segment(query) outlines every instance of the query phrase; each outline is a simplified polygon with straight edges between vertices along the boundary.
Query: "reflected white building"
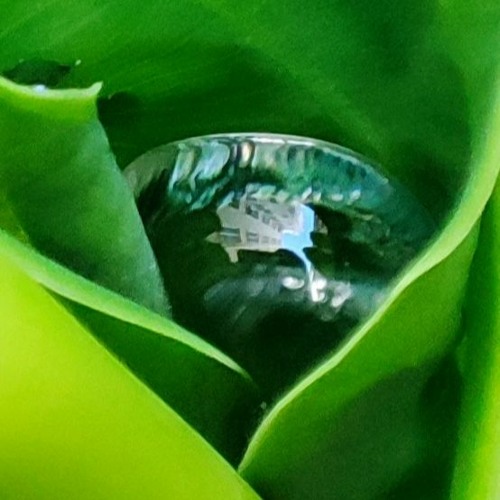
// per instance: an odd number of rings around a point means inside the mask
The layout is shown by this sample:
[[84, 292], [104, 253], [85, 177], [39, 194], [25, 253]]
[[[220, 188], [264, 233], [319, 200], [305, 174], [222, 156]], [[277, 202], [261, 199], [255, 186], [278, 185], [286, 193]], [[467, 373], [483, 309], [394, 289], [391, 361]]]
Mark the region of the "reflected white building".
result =
[[329, 303], [329, 308], [323, 312], [324, 320], [331, 320], [342, 307], [345, 302], [351, 298], [353, 292], [349, 282], [337, 281], [333, 279], [327, 280], [312, 264], [303, 250], [312, 246], [311, 232], [327, 233], [327, 228], [311, 208], [297, 202], [282, 204], [274, 202], [257, 200], [250, 198], [243, 198], [217, 210], [222, 226], [220, 231], [209, 236], [208, 240], [223, 246], [233, 263], [238, 262], [238, 250], [252, 250], [260, 252], [274, 252], [282, 248], [292, 252], [303, 261], [305, 273], [303, 278], [292, 275], [284, 276], [282, 286], [292, 291], [305, 290], [313, 303]]
[[274, 252], [284, 247], [283, 238], [285, 234], [299, 235], [305, 232], [303, 206], [298, 203], [279, 204], [274, 202], [257, 200], [249, 198], [243, 198], [221, 208], [217, 212], [221, 222], [222, 230], [209, 236], [209, 241], [216, 242], [224, 246], [232, 262], [238, 262], [238, 251], [243, 249], [267, 252]]

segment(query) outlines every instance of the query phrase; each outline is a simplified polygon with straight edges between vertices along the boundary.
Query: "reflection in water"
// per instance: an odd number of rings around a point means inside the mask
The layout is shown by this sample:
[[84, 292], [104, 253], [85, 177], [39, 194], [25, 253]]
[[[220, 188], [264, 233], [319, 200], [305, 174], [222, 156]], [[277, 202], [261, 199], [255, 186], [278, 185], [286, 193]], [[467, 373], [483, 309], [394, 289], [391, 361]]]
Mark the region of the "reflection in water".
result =
[[224, 246], [232, 262], [238, 262], [238, 250], [252, 250], [264, 252], [274, 252], [281, 248], [286, 248], [294, 252], [305, 261], [308, 260], [302, 249], [310, 243], [309, 235], [314, 228], [314, 213], [307, 207], [298, 203], [280, 204], [271, 201], [255, 200], [248, 196], [221, 207], [217, 211], [222, 226], [221, 230], [211, 236], [211, 240]]
[[327, 235], [327, 229], [312, 208], [298, 202], [280, 203], [256, 199], [249, 196], [245, 196], [219, 208], [217, 212], [222, 229], [207, 236], [207, 241], [220, 244], [227, 253], [232, 264], [238, 262], [238, 252], [242, 250], [273, 253], [281, 249], [295, 254], [300, 260], [305, 271], [303, 279], [290, 275], [284, 276], [281, 283], [284, 288], [293, 291], [306, 290], [312, 302], [329, 303], [335, 312], [352, 296], [352, 290], [349, 282], [332, 280], [328, 287], [328, 280], [316, 269], [305, 251], [313, 246], [311, 232]]
[[190, 139], [166, 145], [143, 155], [127, 168], [125, 173], [135, 193], [139, 209], [161, 269], [176, 321], [218, 346], [249, 371], [270, 399], [339, 345], [355, 327], [374, 311], [387, 292], [392, 279], [420, 250], [433, 233], [434, 225], [426, 212], [404, 187], [390, 179], [364, 158], [338, 146], [310, 139], [268, 134], [231, 134]]

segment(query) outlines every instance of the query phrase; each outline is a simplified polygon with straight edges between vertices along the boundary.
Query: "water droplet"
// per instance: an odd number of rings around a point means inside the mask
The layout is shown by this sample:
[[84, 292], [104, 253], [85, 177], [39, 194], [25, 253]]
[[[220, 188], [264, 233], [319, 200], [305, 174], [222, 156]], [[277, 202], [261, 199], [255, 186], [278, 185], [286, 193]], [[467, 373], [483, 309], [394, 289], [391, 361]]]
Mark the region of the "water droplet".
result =
[[[175, 319], [189, 329], [213, 342], [239, 362], [270, 395], [279, 391], [342, 342], [353, 328], [373, 312], [385, 295], [395, 274], [420, 251], [432, 235], [435, 226], [425, 211], [407, 190], [356, 153], [322, 141], [269, 134], [230, 134], [189, 139], [161, 147], [138, 159], [127, 168], [126, 175], [135, 187], [139, 207], [148, 206], [148, 210], [141, 212], [169, 292]], [[162, 183], [156, 207], [144, 202], [154, 183]]]

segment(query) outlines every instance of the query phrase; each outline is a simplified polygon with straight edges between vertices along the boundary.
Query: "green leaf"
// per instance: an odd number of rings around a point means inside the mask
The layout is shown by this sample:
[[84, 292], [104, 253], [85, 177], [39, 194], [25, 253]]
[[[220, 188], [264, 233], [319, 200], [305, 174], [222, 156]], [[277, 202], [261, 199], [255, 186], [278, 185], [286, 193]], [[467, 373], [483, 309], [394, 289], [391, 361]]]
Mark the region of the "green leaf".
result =
[[196, 429], [229, 460], [236, 461], [242, 453], [259, 399], [257, 390], [248, 375], [230, 359], [207, 343], [167, 320], [77, 275], [22, 244], [0, 230], [0, 255], [6, 256], [22, 269], [33, 279], [55, 294], [97, 338], [116, 354], [118, 358]]
[[[434, 363], [445, 355], [454, 345], [459, 327], [462, 300], [468, 275], [468, 269], [475, 246], [475, 224], [490, 194], [497, 175], [500, 158], [495, 144], [500, 136], [498, 124], [499, 111], [494, 99], [498, 86], [492, 77], [494, 66], [488, 75], [489, 86], [482, 95], [469, 94], [470, 106], [480, 105], [484, 115], [475, 112], [472, 123], [475, 127], [470, 137], [472, 152], [468, 166], [462, 171], [468, 178], [467, 187], [452, 217], [436, 242], [401, 278], [389, 299], [369, 322], [332, 358], [307, 377], [277, 404], [266, 417], [254, 436], [241, 465], [241, 473], [266, 497], [277, 498], [285, 491], [287, 498], [365, 498], [384, 497], [400, 482], [409, 481], [411, 474], [419, 472], [426, 461], [432, 465], [432, 448], [426, 450], [423, 437], [433, 432], [426, 421], [424, 391]], [[444, 102], [439, 102], [442, 120], [452, 119]], [[464, 81], [471, 77], [471, 68], [462, 67]], [[453, 165], [448, 164], [448, 175], [452, 175]], [[493, 113], [488, 112], [485, 101], [493, 108]], [[484, 138], [483, 130], [490, 130], [488, 137]], [[488, 31], [483, 41], [491, 41]], [[500, 9], [494, 12], [500, 21]], [[424, 143], [419, 146], [425, 148], [430, 143]]]
[[93, 339], [48, 293], [19, 271], [13, 263], [2, 257], [0, 261], [1, 280], [0, 285], [2, 328], [0, 339], [0, 399], [2, 403], [0, 418], [0, 494], [3, 499], [33, 498], [40, 499], [77, 498], [81, 499], [170, 498], [182, 499], [205, 498], [258, 498], [224, 460], [168, 407], [151, 393]]
[[[375, 158], [427, 197], [431, 191], [435, 196], [429, 204], [434, 210], [442, 209], [462, 180], [459, 170], [469, 152], [467, 108], [462, 77], [447, 56], [444, 41], [435, 38], [437, 19], [431, 3], [379, 2], [375, 8], [369, 0], [353, 5], [339, 1], [317, 0], [304, 9], [300, 1], [283, 4], [274, 0], [244, 3], [227, 0], [164, 2], [151, 0], [139, 10], [133, 1], [107, 0], [101, 3], [68, 1], [52, 2], [34, 13], [29, 2], [17, 2], [14, 9], [9, 0], [1, 0], [0, 11], [5, 12], [0, 25], [0, 67], [10, 68], [21, 59], [43, 58], [71, 65], [78, 62], [67, 82], [80, 86], [103, 80], [103, 93], [111, 97], [102, 101], [101, 116], [121, 165], [153, 146], [175, 139], [206, 133], [256, 130], [302, 134], [339, 142]], [[447, 107], [447, 119], [443, 119], [439, 110]]]
[[[500, 497], [500, 299], [500, 189], [498, 184], [496, 190], [483, 219], [479, 249], [475, 257], [469, 289], [469, 298], [467, 307], [465, 389], [455, 473], [451, 499], [457, 500], [494, 499]], [[500, 158], [500, 147], [497, 140], [497, 159]]]
[[[454, 346], [459, 328], [461, 303], [476, 237], [475, 226], [497, 177], [498, 162], [486, 140], [496, 141], [497, 129], [487, 119], [494, 89], [500, 8], [496, 0], [432, 2], [343, 2], [339, 0], [316, 0], [305, 7], [303, 2], [211, 0], [172, 2], [150, 1], [138, 8], [136, 2], [112, 0], [100, 2], [55, 1], [34, 9], [29, 1], [0, 0], [0, 68], [9, 69], [21, 59], [39, 58], [76, 66], [68, 81], [80, 86], [103, 80], [106, 99], [101, 101], [100, 115], [121, 165], [152, 146], [185, 136], [228, 131], [253, 130], [302, 134], [339, 142], [376, 159], [408, 185], [444, 225], [437, 241], [398, 281], [391, 296], [371, 321], [362, 327], [342, 349], [281, 399], [259, 428], [243, 463], [242, 472], [270, 497], [329, 498], [354, 491], [366, 496], [398, 491], [398, 481], [409, 485], [430, 452], [428, 415], [423, 397], [434, 367]], [[357, 467], [344, 468], [332, 453], [349, 458]], [[371, 464], [370, 476], [359, 472]], [[345, 432], [355, 429], [350, 439], [343, 439]]]
[[22, 228], [36, 247], [50, 257], [59, 260], [81, 274], [134, 300], [158, 312], [165, 313], [167, 307], [160, 274], [131, 193], [115, 163], [104, 131], [97, 118], [95, 103], [99, 86], [83, 90], [53, 91], [41, 86], [37, 87], [19, 86], [0, 77], [0, 184], [8, 205]]
[[[72, 267], [77, 272], [162, 314], [166, 312], [165, 296], [158, 268], [128, 186], [114, 163], [105, 134], [96, 117], [95, 102], [97, 89], [56, 91], [19, 86], [0, 78], [0, 184], [5, 196], [3, 227], [28, 238], [42, 252]], [[16, 253], [17, 262], [29, 273], [49, 288], [70, 300], [70, 307], [82, 322], [141, 378], [226, 456], [234, 462], [241, 456], [253, 412], [258, 403], [255, 387], [246, 373], [210, 346], [172, 324], [129, 303], [112, 298], [97, 286], [91, 286], [75, 275], [21, 247], [5, 237], [3, 252]], [[215, 386], [219, 389], [206, 401]]]

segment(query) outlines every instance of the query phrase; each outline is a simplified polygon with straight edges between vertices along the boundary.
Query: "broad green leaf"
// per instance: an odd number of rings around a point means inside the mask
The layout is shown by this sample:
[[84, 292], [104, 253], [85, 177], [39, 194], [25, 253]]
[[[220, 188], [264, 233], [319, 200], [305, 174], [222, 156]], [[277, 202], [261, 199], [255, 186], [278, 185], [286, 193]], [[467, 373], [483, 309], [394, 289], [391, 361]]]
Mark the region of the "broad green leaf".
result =
[[[113, 147], [122, 165], [150, 147], [175, 139], [205, 133], [247, 130], [294, 133], [333, 140], [373, 157], [417, 190], [435, 212], [447, 207], [464, 177], [460, 172], [469, 151], [467, 102], [461, 74], [446, 55], [447, 44], [438, 38], [434, 3], [393, 2], [386, 0], [374, 6], [368, 0], [354, 5], [336, 0], [315, 0], [305, 9], [300, 1], [283, 3], [273, 0], [240, 3], [233, 0], [214, 0], [170, 2], [150, 0], [139, 8], [135, 1], [108, 0], [100, 2], [53, 1], [34, 13], [28, 2], [0, 1], [0, 11], [5, 13], [0, 25], [0, 67], [10, 69], [21, 59], [40, 58], [72, 65], [78, 61], [67, 82], [80, 86], [103, 80], [103, 93], [112, 97], [102, 102], [101, 114]], [[439, 111], [445, 107], [448, 115], [444, 120]]]
[[[96, 117], [95, 105], [96, 89], [55, 91], [34, 89], [0, 80], [0, 185], [5, 195], [5, 207], [36, 247], [91, 279], [164, 314], [166, 310], [163, 288], [155, 260], [131, 194], [111, 155], [105, 135]], [[249, 377], [231, 361], [204, 342], [146, 310], [112, 297], [107, 292], [31, 251], [21, 247], [5, 235], [3, 252], [11, 252], [26, 271], [52, 290], [66, 298], [77, 316], [142, 379], [233, 462], [241, 455], [253, 409], [257, 406], [255, 389]], [[10, 217], [3, 226], [16, 233]]]
[[[38, 58], [76, 65], [67, 83], [80, 86], [103, 80], [106, 99], [101, 101], [101, 117], [121, 165], [150, 147], [180, 137], [225, 131], [254, 130], [303, 134], [336, 141], [372, 156], [409, 185], [446, 227], [430, 250], [399, 280], [391, 296], [377, 314], [341, 350], [282, 399], [265, 420], [253, 440], [243, 464], [243, 472], [272, 498], [283, 494], [332, 498], [332, 491], [363, 483], [356, 468], [347, 471], [339, 488], [334, 481], [335, 460], [309, 459], [319, 441], [327, 453], [330, 436], [339, 454], [346, 451], [334, 426], [343, 418], [344, 428], [352, 428], [352, 408], [365, 408], [359, 429], [375, 414], [384, 400], [394, 410], [385, 417], [375, 449], [385, 449], [402, 431], [409, 450], [397, 465], [404, 447], [393, 446], [387, 459], [377, 461], [364, 495], [388, 490], [428, 453], [425, 437], [429, 432], [419, 399], [433, 368], [455, 342], [468, 266], [475, 244], [474, 227], [494, 183], [498, 167], [487, 156], [488, 146], [483, 143], [491, 99], [495, 61], [486, 55], [497, 53], [499, 6], [492, 0], [475, 3], [457, 0], [445, 2], [344, 2], [337, 0], [316, 0], [305, 7], [303, 2], [213, 0], [170, 2], [151, 0], [140, 5], [131, 0], [95, 2], [53, 1], [33, 9], [30, 2], [0, 0], [0, 69], [10, 69], [21, 59]], [[408, 429], [400, 425], [406, 418]]]
[[[500, 303], [500, 188], [497, 184], [496, 192], [486, 211], [481, 228], [480, 244], [472, 269], [472, 277], [469, 287], [469, 297], [466, 320], [466, 345], [465, 394], [462, 413], [461, 428], [453, 487], [451, 498], [457, 500], [495, 499], [500, 497]], [[500, 155], [500, 148], [497, 144], [498, 157]]]
[[36, 87], [20, 86], [0, 77], [0, 183], [3, 196], [21, 226], [35, 246], [47, 255], [71, 267], [79, 273], [136, 301], [158, 312], [165, 313], [167, 307], [159, 271], [130, 191], [114, 161], [106, 136], [98, 120], [95, 103], [99, 86], [83, 90], [52, 91], [42, 86]]
[[[401, 281], [387, 302], [367, 324], [331, 359], [307, 377], [281, 400], [266, 417], [253, 437], [240, 471], [265, 497], [279, 498], [278, 491], [287, 491], [287, 498], [302, 498], [308, 493], [313, 498], [376, 498], [404, 479], [411, 469], [421, 465], [426, 453], [424, 437], [430, 430], [425, 428], [423, 392], [433, 364], [452, 346], [460, 320], [460, 310], [468, 267], [475, 244], [475, 234], [472, 234], [451, 257], [439, 266], [424, 274], [410, 286]], [[414, 276], [406, 275], [406, 279], [413, 280]]]
[[0, 261], [0, 287], [2, 324], [0, 338], [0, 495], [4, 500], [25, 498], [42, 499], [151, 499], [164, 498], [187, 499], [245, 499], [258, 498], [225, 461], [212, 449], [172, 410], [151, 393], [93, 339], [75, 319], [43, 289], [18, 270], [13, 263], [2, 257]]
[[[495, 66], [487, 72], [490, 88], [482, 87], [486, 94], [478, 96], [471, 92], [469, 105], [479, 104], [483, 109], [482, 122], [477, 110], [472, 121], [475, 127], [470, 136], [472, 154], [463, 174], [469, 176], [466, 189], [452, 217], [438, 239], [418, 262], [402, 276], [391, 296], [372, 319], [332, 358], [307, 377], [273, 408], [253, 437], [241, 467], [242, 474], [266, 497], [277, 499], [284, 490], [288, 498], [365, 498], [383, 497], [394, 488], [395, 483], [409, 481], [409, 475], [422, 468], [423, 459], [432, 464], [432, 450], [424, 450], [422, 436], [433, 432], [424, 416], [426, 402], [422, 396], [425, 385], [424, 375], [420, 391], [411, 374], [443, 357], [454, 344], [460, 322], [462, 300], [468, 275], [468, 269], [475, 246], [475, 225], [494, 185], [500, 161], [497, 143], [500, 136], [499, 118], [500, 110], [496, 101]], [[393, 396], [384, 398], [384, 388], [402, 378], [408, 380], [396, 391], [388, 391]], [[498, 40], [497, 33], [485, 32], [484, 43]], [[462, 59], [465, 80], [473, 75]], [[442, 120], [449, 119], [448, 109], [441, 107]], [[405, 415], [409, 401], [413, 401], [413, 411]], [[500, 22], [500, 8], [491, 14]], [[401, 418], [406, 418], [408, 426], [400, 426]], [[483, 130], [490, 131], [485, 139]], [[443, 13], [442, 23], [448, 18]]]
[[20, 267], [33, 279], [58, 296], [87, 328], [94, 335], [116, 354], [118, 358], [197, 430], [228, 459], [235, 461], [241, 455], [259, 398], [255, 386], [247, 374], [231, 360], [212, 346], [169, 321], [77, 275], [56, 263], [36, 253], [0, 230], [0, 255], [7, 256]]

